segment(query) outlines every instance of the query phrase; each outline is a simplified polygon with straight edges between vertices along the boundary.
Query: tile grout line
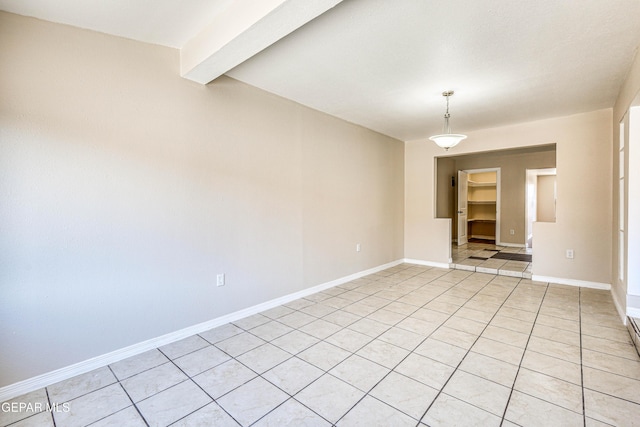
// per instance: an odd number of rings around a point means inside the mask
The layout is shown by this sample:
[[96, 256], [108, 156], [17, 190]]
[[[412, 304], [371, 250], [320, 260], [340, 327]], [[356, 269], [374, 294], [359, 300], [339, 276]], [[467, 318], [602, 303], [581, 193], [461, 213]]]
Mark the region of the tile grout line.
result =
[[[237, 359], [237, 358], [230, 355], [231, 359], [195, 375], [196, 376], [216, 367], [233, 360], [245, 367], [254, 373], [256, 376], [247, 381], [246, 381], [230, 390], [227, 391], [218, 398], [219, 399], [231, 393], [241, 387], [256, 379], [256, 378], [260, 378], [272, 385], [287, 395], [288, 397], [282, 402], [253, 422], [249, 425], [252, 425], [256, 423], [261, 419], [265, 417], [278, 408], [285, 404], [289, 400], [293, 399], [304, 407], [320, 417], [326, 420], [323, 416], [314, 411], [313, 410], [297, 400], [293, 398], [299, 391], [294, 394], [291, 394], [281, 388], [277, 385], [268, 380], [262, 376], [264, 373], [278, 366], [279, 366], [297, 356], [288, 352], [287, 350], [281, 349], [290, 355], [287, 359], [275, 365], [271, 368], [261, 374], [256, 371], [252, 368], [246, 365]], [[206, 390], [202, 389], [199, 384], [185, 373], [195, 384], [199, 387], [226, 413], [235, 421], [240, 425], [242, 425], [238, 420], [229, 413], [228, 413], [226, 409], [219, 404], [218, 405], [217, 399], [213, 398]], [[255, 349], [254, 348], [238, 355], [239, 356], [243, 355]], [[266, 344], [270, 344], [270, 342], [268, 341], [255, 348]], [[317, 381], [320, 377], [312, 381], [309, 385]], [[249, 333], [249, 330], [243, 330], [243, 332]], [[197, 412], [200, 408], [192, 413]], [[314, 345], [314, 344], [307, 348], [307, 349]], [[278, 348], [280, 347], [273, 345]], [[289, 333], [294, 331], [290, 331]]]
[[579, 328], [580, 350], [580, 366], [581, 388], [582, 405], [583, 421], [583, 426], [586, 427], [586, 416], [585, 393], [584, 377], [583, 360], [583, 353], [582, 330], [582, 292], [581, 288], [578, 288], [578, 302]]
[[[51, 399], [49, 393], [48, 387], [45, 387], [45, 391], [47, 399], [47, 401], [50, 407], [52, 407], [52, 404]], [[56, 427], [56, 421], [53, 412], [50, 413], [50, 414], [53, 424], [54, 427]], [[27, 418], [29, 418], [28, 416]], [[20, 421], [22, 421], [21, 419]]]
[[[168, 390], [174, 387], [187, 381], [191, 381], [195, 385], [213, 401], [202, 406], [174, 421], [170, 425], [174, 424], [179, 421], [200, 410], [213, 402], [235, 421], [240, 424], [231, 414], [227, 412], [225, 408], [218, 404], [216, 400], [205, 390], [189, 375], [179, 366], [163, 352], [158, 349], [163, 355], [169, 359], [171, 363], [187, 377], [187, 379], [171, 386], [163, 391]], [[141, 400], [141, 402], [150, 398], [162, 392], [162, 391], [153, 395]], [[228, 361], [225, 361], [213, 367], [219, 366]], [[201, 375], [204, 371], [199, 373], [193, 376]], [[234, 358], [229, 355], [232, 359]], [[228, 354], [223, 351], [223, 353]], [[136, 407], [137, 410], [137, 404]]]
[[[579, 413], [574, 410], [558, 405], [543, 398], [535, 396], [529, 393], [521, 392], [522, 393], [532, 397], [567, 410], [579, 415]], [[573, 383], [562, 378], [559, 378], [547, 373], [528, 368], [524, 368], [547, 376], [578, 386], [577, 384]], [[534, 350], [529, 350], [535, 353], [544, 355], [548, 357], [560, 360], [577, 365], [578, 363], [571, 362], [565, 359], [562, 359], [558, 357], [552, 356], [547, 355]], [[574, 347], [577, 347], [572, 344], [568, 344], [564, 342], [560, 341], [552, 340], [548, 338], [540, 337], [536, 337], [543, 339], [553, 342]], [[584, 394], [584, 388], [581, 382], [580, 386], [581, 388]], [[580, 363], [581, 373], [582, 371], [582, 363]], [[582, 355], [582, 348], [580, 344], [580, 350]], [[577, 298], [580, 298], [579, 294]], [[540, 307], [542, 309], [542, 303]], [[536, 322], [538, 317], [536, 316]], [[580, 320], [578, 322], [580, 325]], [[581, 381], [582, 383], [582, 376]], [[584, 414], [584, 408], [583, 411]]]
[[[147, 427], [149, 427], [149, 424], [146, 419], [140, 411], [136, 404], [131, 397], [129, 393], [115, 374], [112, 369], [111, 366], [107, 365], [107, 367], [117, 381], [117, 383], [121, 388], [127, 396], [131, 402], [132, 406], [136, 411]], [[107, 416], [110, 416], [116, 413], [118, 412], [116, 412], [109, 415]], [[136, 375], [131, 375], [133, 376], [127, 377], [129, 378], [134, 376]]]
[[[640, 358], [640, 357], [634, 358], [627, 357], [618, 355], [619, 354], [613, 354], [608, 352], [595, 349], [591, 348], [586, 348], [588, 351], [609, 357], [614, 357], [620, 359], [628, 360], [631, 361], [635, 361], [637, 362]], [[617, 343], [619, 342], [613, 340], [609, 340], [605, 338], [601, 338], [604, 340], [609, 341], [613, 343]], [[594, 369], [603, 370], [598, 368], [593, 367], [589, 367], [589, 368]], [[611, 372], [609, 372], [617, 375], [626, 376], [624, 375], [618, 374]], [[586, 334], [584, 335], [588, 336], [590, 335]], [[559, 341], [555, 341], [553, 342], [557, 342]], [[603, 372], [607, 372], [609, 371], [605, 371]]]
[[[190, 381], [200, 389], [217, 404], [216, 400], [207, 392], [189, 375], [168, 356], [159, 348], [155, 348], [168, 360], [161, 364], [144, 370], [123, 379], [123, 381], [149, 371], [158, 367], [169, 363], [185, 375], [186, 379], [183, 380], [164, 389], [142, 399], [138, 402], [134, 402], [126, 389], [122, 384], [120, 379], [115, 374], [109, 364], [107, 366], [114, 376], [117, 382], [123, 390], [132, 403], [132, 404], [147, 426], [149, 426], [149, 424], [138, 408], [137, 403], [143, 402], [163, 392], [173, 388], [188, 381]], [[210, 402], [200, 407], [176, 420], [171, 423], [172, 424], [200, 410], [211, 403]], [[176, 359], [206, 348], [206, 345], [205, 347], [186, 353], [185, 354], [175, 358]], [[225, 409], [218, 405], [221, 409], [237, 422]], [[218, 349], [233, 359], [236, 359], [222, 350]], [[210, 346], [216, 347], [204, 338], [200, 337], [210, 344]], [[211, 368], [213, 368], [227, 362], [227, 360]], [[196, 376], [206, 371], [206, 370], [195, 375]], [[195, 335], [199, 336], [199, 334], [193, 334]]]
[[[364, 392], [364, 395], [354, 403], [354, 405], [350, 408], [340, 417], [336, 423], [345, 416], [359, 403], [367, 396], [368, 396], [370, 391], [378, 385], [392, 370], [388, 373], [369, 389], [369, 391], [364, 391], [358, 388], [340, 378], [337, 377], [329, 372], [331, 370], [352, 356], [357, 354], [355, 353], [365, 347], [385, 333], [390, 329], [395, 326], [395, 324], [390, 326], [384, 331], [379, 334], [375, 337], [367, 336], [372, 339], [367, 343], [363, 345], [357, 350], [354, 352], [344, 349], [338, 346], [337, 347], [350, 353], [352, 353], [348, 357], [328, 370], [325, 370], [321, 368], [311, 364], [303, 359], [299, 359], [323, 371], [323, 374], [319, 376], [319, 377], [312, 381], [304, 387], [293, 394], [290, 394], [283, 390], [282, 391], [289, 395], [289, 399], [274, 408], [265, 414], [260, 418], [253, 423], [252, 424], [256, 423], [261, 419], [267, 416], [274, 411], [283, 404], [290, 399], [294, 400], [309, 410], [327, 421], [332, 425], [336, 425], [328, 420], [323, 416], [317, 413], [317, 412], [310, 408], [302, 402], [295, 398], [295, 396], [322, 378], [323, 376], [328, 375], [340, 381], [344, 382], [350, 386], [355, 388], [360, 391]], [[394, 300], [388, 300], [390, 302], [379, 308], [378, 308], [368, 315], [363, 317], [359, 316], [360, 319], [346, 326], [341, 327], [341, 329], [337, 331], [323, 339], [318, 342], [326, 342], [326, 338], [327, 339], [341, 331], [349, 328], [349, 326], [361, 320], [366, 318], [370, 315], [397, 301], [397, 299]], [[405, 281], [417, 276], [422, 273], [418, 273], [414, 275], [405, 279], [400, 282], [393, 284], [386, 284], [386, 289], [391, 287], [396, 286]], [[350, 306], [351, 305], [361, 301], [369, 297], [373, 296], [384, 289], [380, 289], [380, 290], [372, 294], [368, 294], [367, 296], [360, 299], [356, 301], [351, 302]], [[389, 369], [384, 366], [376, 362], [366, 358], [362, 356], [359, 356], [386, 369]], [[412, 313], [414, 313], [424, 306], [418, 306]], [[286, 362], [285, 360], [277, 365], [276, 364], [272, 369], [277, 366], [281, 365], [281, 364]], [[306, 348], [308, 349], [319, 343], [316, 343]], [[317, 304], [321, 304], [322, 302], [321, 300], [320, 302], [312, 301]], [[423, 285], [419, 288], [426, 286], [429, 282], [428, 282]], [[446, 292], [448, 289], [439, 294], [438, 296], [442, 295], [442, 293]], [[345, 307], [335, 310], [340, 311]], [[410, 316], [410, 314], [405, 316], [405, 319]], [[393, 408], [402, 413], [405, 413], [395, 408]], [[293, 309], [296, 311], [300, 311], [302, 310]], [[293, 330], [299, 331], [299, 328]], [[297, 357], [297, 355], [293, 355], [292, 357]], [[382, 402], [386, 405], [389, 405], [385, 402]], [[298, 353], [298, 354], [306, 350], [306, 349]], [[317, 318], [316, 320], [324, 318]], [[376, 397], [370, 396], [374, 399]], [[258, 375], [262, 378], [261, 374]], [[360, 286], [354, 289], [358, 289]], [[314, 338], [318, 338], [315, 335]], [[442, 275], [447, 274], [446, 272]], [[436, 280], [435, 278], [431, 280]], [[363, 287], [367, 285], [362, 285]], [[307, 314], [309, 313], [301, 312]], [[372, 318], [368, 320], [373, 320]], [[358, 332], [357, 330], [353, 332]], [[388, 344], [395, 345], [390, 343]], [[414, 291], [408, 292], [410, 293]], [[328, 315], [332, 313], [326, 314]], [[396, 324], [398, 323], [400, 322], [396, 322]], [[302, 327], [306, 325], [302, 325]], [[334, 344], [328, 343], [332, 345]], [[405, 358], [409, 356], [407, 355]], [[408, 414], [404, 414], [408, 416]], [[264, 379], [267, 381], [269, 380]], [[428, 271], [430, 270], [425, 270]], [[347, 292], [349, 291], [344, 291]], [[345, 306], [346, 307], [349, 305]], [[337, 325], [340, 326], [342, 325]], [[288, 360], [291, 358], [287, 359]]]
[[[582, 288], [580, 288], [578, 297], [579, 299], [578, 322], [579, 332], [577, 332], [580, 342], [580, 363], [570, 362], [564, 359], [554, 356], [547, 355], [534, 350], [530, 350], [531, 352], [544, 355], [551, 358], [571, 363], [580, 366], [580, 387], [582, 391], [583, 414], [585, 426], [586, 424], [586, 407], [584, 397], [585, 388], [611, 397], [629, 402], [637, 405], [637, 403], [631, 400], [601, 391], [585, 387], [583, 374], [584, 368], [582, 361], [583, 350], [582, 341], [582, 311], [581, 306]], [[612, 375], [619, 376], [623, 378], [630, 378], [628, 376], [593, 367], [588, 368]], [[573, 384], [572, 382], [545, 372], [538, 371], [530, 368], [526, 368], [542, 374], [548, 376]], [[587, 350], [607, 356], [616, 357], [622, 359], [627, 358], [591, 349]], [[541, 338], [552, 342], [577, 347], [572, 344], [548, 338], [541, 337]], [[524, 393], [536, 398], [555, 405], [553, 402], [549, 402], [544, 399]], [[559, 319], [565, 319], [552, 315], [546, 315]], [[548, 326], [557, 329], [567, 331], [567, 330], [551, 326]], [[567, 408], [564, 408], [573, 412], [577, 414], [577, 412]], [[608, 339], [595, 336], [595, 338]], [[592, 335], [584, 334], [588, 336]]]
[[[267, 372], [275, 367], [279, 366], [295, 357], [301, 360], [306, 363], [310, 363], [296, 356], [304, 351], [305, 351], [321, 342], [325, 342], [327, 337], [328, 338], [343, 330], [348, 328], [352, 324], [345, 326], [335, 324], [341, 327], [339, 330], [328, 336], [323, 339], [320, 339], [315, 336], [300, 330], [300, 328], [305, 326], [318, 320], [322, 320], [324, 316], [322, 317], [318, 317], [305, 312], [300, 309], [291, 308], [293, 312], [297, 312], [308, 315], [315, 318], [310, 322], [300, 326], [301, 327], [294, 328], [282, 322], [278, 321], [279, 318], [270, 319], [270, 321], [274, 321], [278, 323], [286, 326], [292, 328], [292, 330], [281, 336], [284, 336], [296, 331], [306, 334], [314, 338], [319, 340], [318, 342], [310, 345], [304, 349], [300, 351], [295, 354], [293, 354], [283, 349], [280, 349], [290, 354], [292, 356], [285, 360], [275, 365], [265, 372]], [[288, 401], [292, 399], [310, 411], [329, 422], [328, 420], [306, 405], [295, 398], [296, 395], [309, 386], [317, 381], [323, 376], [327, 374], [334, 376], [328, 373], [329, 371], [320, 368], [314, 365], [310, 364], [310, 365], [315, 367], [319, 369], [324, 373], [312, 381], [300, 390], [293, 394], [291, 394], [272, 383], [266, 379], [260, 374], [251, 368], [245, 365], [240, 361], [236, 359], [236, 357], [229, 355], [234, 360], [246, 367], [257, 375], [254, 379], [253, 377], [252, 380], [259, 377], [268, 382], [280, 390], [289, 397], [284, 401], [266, 413], [258, 419], [251, 423], [252, 425], [267, 416]], [[246, 382], [225, 393], [222, 397], [228, 394], [251, 381], [251, 380]], [[370, 294], [356, 301], [352, 301], [351, 303], [346, 306], [351, 305], [356, 303], [371, 296]], [[248, 333], [254, 336], [256, 336], [249, 331], [252, 329], [245, 329], [236, 325], [238, 327], [244, 331], [242, 332]], [[323, 302], [321, 301], [306, 300], [311, 302], [315, 305], [316, 304], [320, 304]], [[278, 348], [281, 348], [268, 341], [265, 340], [265, 344], [269, 344], [273, 345]], [[251, 349], [239, 355], [245, 354], [254, 349]], [[343, 310], [340, 308], [333, 311], [335, 312]], [[364, 319], [365, 317], [357, 316], [361, 318], [357, 321]], [[235, 418], [231, 417], [237, 422], [238, 422]], [[343, 293], [350, 292], [347, 290]], [[366, 346], [368, 343], [362, 346], [362, 347]], [[343, 350], [341, 347], [337, 347]], [[283, 315], [279, 317], [284, 317]], [[343, 381], [338, 378], [338, 380]], [[332, 313], [326, 314], [328, 315]], [[255, 326], [257, 327], [261, 325]], [[263, 338], [257, 337], [261, 339]], [[307, 298], [302, 298], [305, 299]], [[291, 314], [293, 313], [288, 313]], [[264, 316], [267, 317], [269, 316]], [[278, 338], [278, 337], [273, 340]], [[216, 344], [211, 344], [214, 345]], [[354, 354], [356, 353], [351, 353]]]
[[533, 334], [533, 329], [535, 328], [536, 322], [545, 299], [549, 288], [549, 283], [546, 284], [545, 290], [537, 310], [536, 315], [532, 324], [532, 327], [521, 357], [518, 366], [513, 382], [509, 396], [507, 400], [500, 425], [504, 424], [505, 419], [508, 408], [515, 388], [515, 384], [518, 378], [523, 360], [526, 354], [527, 348]]
[[[409, 351], [409, 353], [398, 362], [394, 367], [390, 369], [382, 365], [363, 356], [359, 356], [365, 359], [384, 367], [390, 371], [386, 374], [367, 391], [365, 393], [348, 411], [343, 414], [337, 422], [338, 422], [342, 419], [366, 397], [368, 396], [379, 401], [386, 405], [391, 407], [401, 413], [407, 415], [410, 419], [415, 419], [414, 417], [399, 409], [391, 406], [386, 402], [384, 402], [374, 396], [370, 395], [370, 392], [389, 376], [394, 370], [398, 366], [407, 358], [414, 353], [415, 349], [421, 345], [425, 341], [433, 334], [434, 330], [417, 344], [414, 349]], [[466, 278], [466, 277], [459, 282], [452, 285], [420, 306], [416, 306], [417, 308], [405, 316], [404, 320], [410, 317], [419, 310], [423, 308], [432, 301], [441, 296], [456, 286]], [[412, 293], [413, 292], [426, 286], [433, 281], [436, 280], [449, 273], [450, 271], [430, 280], [426, 283], [402, 296], [403, 297]], [[414, 277], [418, 276], [423, 273], [419, 273], [387, 287], [397, 286]], [[377, 339], [393, 327], [403, 321], [399, 321], [377, 336], [372, 341]], [[370, 314], [372, 314], [379, 310], [380, 310], [394, 302], [397, 302], [400, 297], [387, 304]], [[415, 332], [399, 327], [399, 329], [410, 332], [415, 333]], [[417, 422], [418, 427], [420, 423], [420, 418]], [[448, 320], [453, 314], [452, 312], [447, 319]], [[363, 348], [370, 343], [360, 347]], [[398, 375], [404, 375], [397, 372]], [[462, 306], [455, 311], [457, 312]], [[395, 344], [389, 343], [390, 344], [395, 346]], [[431, 271], [431, 269], [425, 271]]]
[[[397, 408], [393, 407], [386, 402], [384, 402], [374, 396], [371, 396], [369, 393], [376, 387], [394, 371], [400, 364], [412, 354], [413, 354], [415, 349], [418, 347], [432, 335], [442, 324], [439, 326], [422, 340], [404, 357], [390, 369], [388, 373], [386, 374], [364, 394], [361, 398], [357, 400], [351, 408], [340, 417], [336, 423], [343, 419], [346, 415], [358, 405], [365, 397], [369, 396], [374, 399], [378, 400], [386, 405], [391, 407], [399, 412], [404, 414], [413, 419], [415, 419], [414, 417]], [[466, 277], [461, 279], [460, 282], [454, 284], [436, 296], [434, 296], [431, 300], [416, 308], [412, 313], [405, 316], [405, 319], [409, 317], [415, 313], [419, 310], [423, 308], [429, 303], [435, 299], [441, 296], [453, 288], [466, 279]], [[432, 282], [449, 273], [448, 272], [436, 278], [431, 279], [430, 281], [406, 294], [405, 296], [418, 289], [420, 289]], [[374, 340], [378, 339], [378, 338], [400, 322], [395, 324], [374, 338]], [[360, 356], [387, 369], [389, 368], [367, 358], [362, 356]], [[458, 311], [463, 306], [460, 306], [456, 311], [449, 315], [448, 319], [452, 317], [454, 313]], [[473, 295], [475, 296], [482, 289], [488, 285], [488, 282], [479, 290]], [[396, 286], [407, 280], [411, 279], [408, 278], [396, 284], [389, 286]], [[417, 422], [417, 427], [420, 424], [422, 416]], [[389, 305], [388, 304], [375, 311], [377, 311]], [[406, 331], [413, 332], [403, 328], [399, 328]], [[411, 277], [415, 277], [422, 273], [419, 273]], [[396, 373], [400, 375], [404, 375], [397, 372]], [[472, 273], [466, 276], [469, 277]], [[395, 344], [389, 343], [390, 344], [395, 346]], [[367, 344], [361, 348], [364, 348]]]
[[[492, 316], [490, 320], [486, 324], [483, 329], [478, 335], [471, 346], [470, 345], [465, 354], [440, 389], [421, 417], [418, 423], [418, 427], [435, 402], [442, 393], [447, 384], [460, 367], [462, 363], [466, 358], [483, 333], [497, 314], [500, 309], [504, 306], [504, 304], [517, 288], [520, 283], [523, 279], [520, 278], [517, 283], [505, 298], [501, 305]], [[453, 313], [450, 317], [451, 317], [464, 306], [474, 297], [495, 280], [495, 278], [487, 283], [472, 296], [468, 298], [466, 303]], [[478, 407], [468, 402], [464, 402], [476, 407]], [[486, 411], [486, 412], [490, 413], [492, 412]], [[482, 408], [478, 408], [483, 410]]]
[[[393, 372], [393, 368], [377, 382], [367, 391], [364, 391], [364, 395], [353, 404], [336, 422], [330, 424], [334, 425], [342, 419], [366, 397], [371, 395], [368, 393], [372, 390], [381, 382], [392, 372]], [[385, 333], [400, 322], [396, 322], [396, 323], [388, 328], [384, 331], [379, 334], [366, 344], [361, 347], [356, 351], [358, 351], [365, 347]], [[423, 273], [418, 273], [414, 275], [394, 284], [386, 284], [388, 288], [398, 285], [414, 277], [418, 276]], [[444, 273], [436, 278], [431, 279], [431, 280], [418, 288], [414, 289], [403, 296], [403, 297], [425, 286], [435, 280], [443, 276], [448, 273]], [[325, 371], [325, 374], [331, 375], [333, 377], [361, 391], [363, 391], [347, 382], [341, 379], [336, 377], [328, 371]], [[409, 314], [405, 315], [405, 319], [409, 317], [414, 313], [421, 309], [425, 305], [429, 303], [426, 303], [420, 306], [416, 306], [417, 308]], [[375, 313], [380, 310], [394, 302], [397, 302], [398, 298], [392, 301], [387, 304], [377, 309], [373, 312], [368, 315]], [[358, 356], [364, 358], [364, 359], [383, 367], [384, 369], [390, 369], [382, 365], [375, 361], [374, 361], [362, 356]], [[432, 299], [432, 300], [440, 296], [445, 293], [450, 289], [456, 285], [454, 285], [444, 290], [439, 294]], [[396, 367], [414, 351], [410, 351], [402, 360], [395, 365]], [[301, 390], [298, 393], [308, 387], [315, 382], [319, 380], [320, 376], [319, 378], [315, 380], [311, 383], [306, 386]], [[405, 413], [397, 408], [392, 408], [408, 416], [413, 419], [414, 418]], [[425, 340], [429, 337], [425, 337], [416, 347], [416, 348]], [[363, 316], [360, 320], [367, 318], [369, 316]], [[348, 325], [342, 328], [347, 330]], [[389, 406], [387, 402], [383, 402], [385, 405]], [[363, 299], [353, 302], [354, 303], [361, 301]], [[353, 352], [352, 355], [356, 355], [356, 352]], [[376, 295], [374, 294], [368, 295], [371, 296]], [[377, 400], [374, 396], [370, 396]], [[424, 271], [430, 271], [430, 269]], [[418, 419], [418, 425], [420, 422]], [[375, 293], [380, 292], [382, 289], [381, 290]], [[393, 345], [395, 344], [387, 343]], [[335, 366], [331, 368], [332, 370]], [[302, 403], [297, 400], [299, 403]], [[406, 329], [400, 328], [404, 330]], [[372, 320], [374, 319], [369, 319]]]
[[[64, 402], [55, 402], [58, 404], [63, 403], [67, 403], [71, 404], [75, 400], [79, 399], [93, 393], [107, 388], [117, 384], [125, 393], [129, 399], [133, 407], [137, 408], [135, 404], [122, 384], [120, 379], [116, 376], [109, 364], [97, 369], [107, 368], [111, 373], [115, 379], [115, 381], [111, 383], [104, 385], [81, 394], [70, 399]], [[127, 408], [123, 408], [123, 409], [113, 412], [101, 418], [90, 423], [89, 425], [93, 424], [106, 418], [110, 416], [120, 412]], [[51, 399], [50, 398], [48, 389], [50, 386], [44, 387], [50, 407], [52, 407]], [[128, 379], [136, 376], [141, 373], [148, 371], [158, 366], [155, 366], [130, 376], [124, 379]], [[55, 418], [52, 412], [52, 418], [55, 426]], [[144, 420], [144, 417], [138, 412]], [[164, 364], [168, 362], [162, 363]]]
[[[367, 296], [360, 299], [356, 301], [351, 302], [350, 306], [351, 305], [361, 301], [369, 297], [374, 296], [378, 293], [389, 288], [400, 285], [400, 284], [425, 272], [431, 270], [431, 268], [418, 273], [417, 273], [404, 279], [399, 282], [395, 283], [381, 283], [385, 285], [385, 288], [380, 289], [376, 292], [371, 294], [367, 294]], [[366, 316], [357, 316], [361, 318], [359, 320], [341, 328], [341, 329], [319, 341], [326, 341], [326, 339], [332, 336], [345, 329], [349, 329], [349, 326], [357, 322], [366, 318], [372, 314], [395, 302], [398, 302], [398, 299], [402, 298], [402, 297], [392, 300], [388, 300], [389, 302], [383, 306], [378, 308]], [[393, 327], [402, 321], [399, 321], [392, 325], [388, 325], [380, 322], [377, 322], [386, 325], [384, 326], [389, 326], [386, 330], [374, 337], [367, 335], [369, 338], [373, 338], [367, 343], [360, 347], [356, 352], [352, 352], [348, 350], [342, 349], [350, 352], [351, 354], [347, 359], [352, 356], [357, 354], [355, 353], [368, 345], [372, 342], [377, 339]], [[349, 410], [342, 415], [338, 421], [348, 414], [355, 406], [367, 396], [368, 396], [370, 391], [374, 388], [391, 373], [394, 369], [390, 369], [389, 373], [388, 373], [375, 384], [367, 391], [364, 391], [364, 395], [357, 401], [355, 403]], [[290, 397], [295, 398], [295, 394], [296, 395], [309, 386], [317, 381], [323, 376], [327, 374], [340, 381], [342, 381], [351, 386], [354, 387], [354, 386], [330, 373], [329, 371], [334, 368], [345, 360], [332, 367], [328, 370], [321, 369], [325, 373], [320, 377], [316, 379], [293, 395]], [[450, 272], [446, 272], [441, 275], [437, 277], [432, 279], [419, 287], [410, 291], [403, 295], [403, 297], [417, 290], [422, 288], [427, 285], [432, 281], [437, 279], [449, 273]], [[409, 314], [405, 315], [405, 319], [409, 317], [414, 313], [424, 307], [428, 302], [420, 306], [414, 306], [418, 307]], [[457, 284], [451, 284], [453, 285], [444, 290], [439, 294], [431, 299], [429, 302], [445, 293]], [[362, 356], [359, 356], [388, 370], [389, 368], [367, 358]], [[400, 363], [414, 351], [410, 351], [408, 355], [403, 358], [396, 366]], [[416, 347], [420, 345], [424, 341], [429, 337], [427, 337], [419, 343]], [[365, 284], [351, 290], [355, 290], [361, 287], [369, 284]], [[306, 407], [303, 403], [296, 399], [295, 400], [299, 403]], [[375, 280], [371, 283], [378, 282], [380, 280]], [[395, 408], [393, 408], [402, 413], [405, 413]], [[340, 311], [344, 309], [344, 307], [335, 311], [341, 310]], [[388, 344], [396, 346], [395, 345], [396, 344], [388, 343]], [[401, 348], [403, 347], [395, 346], [403, 349], [405, 350], [407, 349]], [[313, 303], [322, 303], [322, 301], [318, 302]], [[404, 414], [412, 418], [414, 418], [406, 414]], [[389, 405], [385, 402], [382, 402], [387, 405]], [[351, 329], [351, 331], [358, 332]], [[314, 344], [308, 348], [316, 345]], [[376, 397], [370, 396], [374, 399]], [[403, 313], [397, 313], [403, 315]], [[399, 328], [403, 330], [407, 329]], [[389, 277], [388, 275], [384, 277]], [[349, 292], [349, 290], [344, 292]], [[387, 298], [379, 297], [385, 299]], [[412, 305], [411, 303], [407, 305]], [[373, 320], [372, 318], [368, 320]], [[356, 389], [361, 390], [356, 387]], [[338, 348], [342, 348], [338, 346]]]

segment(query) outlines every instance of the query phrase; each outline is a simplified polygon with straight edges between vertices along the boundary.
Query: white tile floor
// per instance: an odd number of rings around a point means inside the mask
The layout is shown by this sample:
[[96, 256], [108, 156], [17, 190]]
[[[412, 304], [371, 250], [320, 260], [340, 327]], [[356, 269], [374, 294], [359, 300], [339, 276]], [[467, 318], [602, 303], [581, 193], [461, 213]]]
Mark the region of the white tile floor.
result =
[[520, 278], [532, 279], [532, 262], [518, 261], [502, 259], [489, 258], [497, 252], [516, 254], [521, 254], [532, 255], [533, 251], [531, 248], [509, 247], [487, 243], [472, 242], [459, 246], [453, 243], [451, 248], [452, 260], [450, 264], [450, 268], [458, 269], [468, 271], [501, 275]]
[[640, 425], [640, 360], [626, 328], [620, 322], [608, 292], [542, 283], [516, 278], [403, 264], [154, 350], [28, 394], [12, 401], [59, 405], [59, 411], [0, 412], [0, 426], [250, 426], [451, 426], [567, 426]]

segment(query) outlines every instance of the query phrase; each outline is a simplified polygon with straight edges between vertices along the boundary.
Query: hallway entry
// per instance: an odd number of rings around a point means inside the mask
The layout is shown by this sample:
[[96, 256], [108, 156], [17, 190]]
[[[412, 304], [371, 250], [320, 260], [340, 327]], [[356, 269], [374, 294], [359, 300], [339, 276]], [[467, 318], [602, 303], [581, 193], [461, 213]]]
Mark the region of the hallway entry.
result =
[[[490, 243], [500, 246], [525, 249], [529, 233], [527, 225], [527, 170], [556, 168], [556, 144], [543, 145], [523, 148], [453, 155], [447, 154], [435, 159], [436, 165], [436, 185], [435, 217], [451, 220], [451, 239], [449, 244], [460, 245], [467, 243]], [[555, 215], [555, 207], [551, 206], [550, 215]]]
[[527, 232], [526, 230], [526, 248], [533, 248], [533, 222], [556, 222], [556, 202], [557, 198], [556, 185], [556, 168], [545, 168], [543, 169], [526, 169], [526, 199], [527, 207], [525, 211]]

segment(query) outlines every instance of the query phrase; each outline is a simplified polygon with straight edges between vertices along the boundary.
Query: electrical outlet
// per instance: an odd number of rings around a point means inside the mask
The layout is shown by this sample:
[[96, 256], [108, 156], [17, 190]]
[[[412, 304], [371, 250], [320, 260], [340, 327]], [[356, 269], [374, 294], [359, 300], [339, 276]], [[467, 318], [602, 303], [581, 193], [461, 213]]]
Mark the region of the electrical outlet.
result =
[[510, 235], [515, 235], [515, 230], [514, 229], [510, 229]]
[[358, 242], [356, 245], [356, 252], [360, 252], [361, 250], [361, 246]]
[[225, 275], [223, 274], [217, 274], [217, 281], [216, 283], [217, 287], [224, 286], [225, 284]]
[[567, 249], [566, 252], [566, 258], [570, 259], [574, 259], [574, 250], [572, 249]]

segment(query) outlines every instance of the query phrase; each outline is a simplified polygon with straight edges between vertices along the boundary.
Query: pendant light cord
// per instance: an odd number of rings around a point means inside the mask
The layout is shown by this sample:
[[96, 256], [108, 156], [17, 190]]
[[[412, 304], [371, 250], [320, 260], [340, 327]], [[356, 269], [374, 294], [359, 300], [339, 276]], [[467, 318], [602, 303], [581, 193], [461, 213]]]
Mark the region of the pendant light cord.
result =
[[446, 134], [450, 134], [451, 132], [449, 121], [450, 116], [449, 111], [449, 96], [453, 93], [451, 92], [446, 92], [442, 94], [446, 97], [446, 112], [444, 116], [445, 121], [444, 122], [443, 133]]

